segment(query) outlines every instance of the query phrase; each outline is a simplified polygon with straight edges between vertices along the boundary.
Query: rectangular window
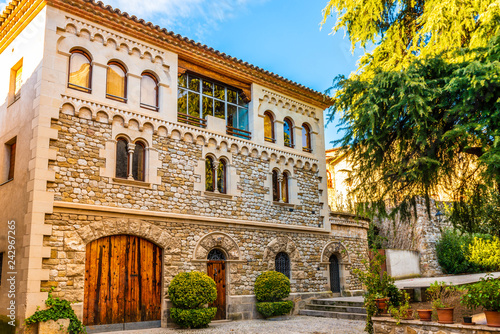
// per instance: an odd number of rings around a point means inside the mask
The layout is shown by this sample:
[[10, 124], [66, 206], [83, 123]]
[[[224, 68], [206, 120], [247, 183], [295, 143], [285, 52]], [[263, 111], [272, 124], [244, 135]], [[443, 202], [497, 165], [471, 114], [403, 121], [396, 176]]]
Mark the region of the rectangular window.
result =
[[235, 89], [197, 76], [189, 73], [184, 73], [179, 76], [178, 81], [178, 121], [196, 126], [206, 127], [206, 116], [210, 115], [216, 117], [226, 120], [227, 128], [227, 134], [246, 139], [251, 139], [251, 134], [248, 130], [248, 111], [247, 104], [241, 93]]
[[11, 140], [5, 144], [5, 164], [4, 162], [6, 173], [5, 172], [6, 180], [7, 181], [11, 181], [14, 177], [15, 163], [16, 149], [16, 145], [17, 137], [16, 137]]
[[20, 90], [23, 83], [22, 81], [23, 63], [23, 59], [21, 59], [11, 70], [10, 85], [10, 89], [11, 103], [15, 102], [20, 96]]

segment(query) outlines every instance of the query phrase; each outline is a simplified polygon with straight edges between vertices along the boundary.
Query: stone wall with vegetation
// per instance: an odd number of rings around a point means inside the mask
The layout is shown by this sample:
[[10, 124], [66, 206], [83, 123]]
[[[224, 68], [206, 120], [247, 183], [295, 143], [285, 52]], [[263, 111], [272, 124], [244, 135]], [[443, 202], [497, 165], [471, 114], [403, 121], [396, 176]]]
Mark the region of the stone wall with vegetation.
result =
[[152, 148], [157, 150], [161, 167], [156, 171], [161, 178], [161, 184], [152, 184], [148, 187], [116, 183], [111, 178], [100, 175], [100, 170], [106, 163], [99, 151], [105, 149], [107, 141], [112, 140], [112, 124], [80, 118], [76, 116], [61, 113], [58, 120], [53, 120], [53, 128], [58, 130], [58, 139], [51, 141], [51, 148], [58, 150], [56, 160], [51, 162], [49, 168], [55, 171], [55, 182], [48, 182], [48, 189], [54, 193], [54, 199], [58, 201], [178, 213], [195, 215], [317, 227], [322, 226], [323, 218], [318, 214], [323, 206], [320, 202], [320, 179], [317, 172], [309, 169], [290, 166], [297, 181], [297, 202], [293, 211], [286, 207], [274, 204], [264, 197], [272, 192], [268, 180], [271, 170], [269, 159], [227, 152], [239, 178], [237, 185], [238, 193], [229, 198], [206, 196], [203, 191], [196, 190], [195, 183], [204, 184], [203, 176], [195, 173], [197, 165], [204, 162], [202, 155], [202, 145], [195, 143], [153, 134]]
[[429, 334], [490, 334], [496, 334], [500, 333], [500, 328], [495, 328], [482, 325], [473, 325], [475, 326], [456, 324], [440, 324], [436, 322], [424, 322], [416, 320], [402, 320], [400, 325], [396, 325], [396, 320], [391, 318], [372, 318], [373, 322], [374, 334], [418, 334], [422, 333]]

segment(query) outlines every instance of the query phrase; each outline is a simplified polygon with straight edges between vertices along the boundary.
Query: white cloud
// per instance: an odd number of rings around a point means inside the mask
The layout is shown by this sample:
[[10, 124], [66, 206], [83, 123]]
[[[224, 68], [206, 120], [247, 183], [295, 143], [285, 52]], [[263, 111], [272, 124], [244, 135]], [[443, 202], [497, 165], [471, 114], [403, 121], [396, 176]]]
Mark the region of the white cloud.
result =
[[209, 31], [217, 28], [218, 23], [235, 16], [241, 11], [250, 3], [260, 3], [266, 0], [255, 1], [249, 0], [221, 0], [217, 1], [209, 0], [106, 0], [105, 3], [119, 9], [123, 12], [145, 19], [175, 32], [179, 32], [196, 36], [198, 40]]
[[3, 11], [7, 5], [10, 1], [8, 0], [0, 0], [0, 13], [3, 12]]

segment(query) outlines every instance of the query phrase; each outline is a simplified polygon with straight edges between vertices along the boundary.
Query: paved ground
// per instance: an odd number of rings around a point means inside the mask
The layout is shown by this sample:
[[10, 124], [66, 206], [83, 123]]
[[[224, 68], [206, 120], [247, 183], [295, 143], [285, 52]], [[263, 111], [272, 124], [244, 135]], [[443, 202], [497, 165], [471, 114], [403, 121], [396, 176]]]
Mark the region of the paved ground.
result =
[[[410, 288], [425, 287], [429, 287], [431, 283], [437, 281], [455, 285], [460, 285], [478, 282], [482, 276], [483, 277], [487, 275], [486, 273], [479, 273], [481, 274], [458, 275], [452, 276], [430, 277], [417, 278], [401, 280], [396, 281], [395, 283], [398, 288]], [[492, 273], [494, 277], [500, 277], [500, 271]]]
[[168, 329], [159, 328], [146, 330], [113, 332], [113, 334], [209, 334], [270, 334], [362, 334], [365, 325], [364, 321], [345, 320], [337, 319], [300, 316], [288, 317], [288, 320], [251, 320], [220, 322], [210, 324], [209, 328], [192, 330]]

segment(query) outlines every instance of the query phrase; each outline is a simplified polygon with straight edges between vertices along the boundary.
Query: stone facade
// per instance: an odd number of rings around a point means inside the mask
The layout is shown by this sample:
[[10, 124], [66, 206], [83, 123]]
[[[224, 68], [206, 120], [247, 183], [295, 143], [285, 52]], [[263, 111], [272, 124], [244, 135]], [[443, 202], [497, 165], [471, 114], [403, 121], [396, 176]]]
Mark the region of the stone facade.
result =
[[[19, 272], [16, 317], [21, 320], [32, 314], [46, 300], [48, 288], [54, 288], [54, 296], [70, 300], [80, 318], [85, 307], [85, 288], [87, 248], [100, 238], [118, 235], [130, 235], [148, 240], [162, 250], [162, 324], [167, 326], [169, 305], [167, 287], [174, 276], [181, 271], [207, 270], [207, 255], [213, 248], [224, 252], [228, 269], [226, 279], [227, 319], [248, 319], [256, 316], [253, 282], [261, 272], [275, 269], [275, 257], [281, 251], [290, 258], [292, 298], [296, 303], [294, 312], [310, 298], [330, 295], [330, 255], [338, 256], [342, 292], [347, 294], [363, 288], [352, 272], [367, 255], [367, 222], [348, 215], [329, 215], [322, 111], [330, 104], [326, 97], [305, 87], [95, 3], [81, 0], [22, 0], [9, 5], [9, 11], [0, 17], [0, 71], [7, 78], [13, 66], [22, 58], [24, 79], [20, 98], [12, 103], [10, 88], [0, 82], [2, 101], [8, 101], [0, 106], [0, 145], [17, 136], [17, 150], [14, 179], [0, 185], [0, 228], [7, 232], [6, 221], [15, 221], [18, 235], [16, 259]], [[178, 78], [183, 73], [192, 73], [212, 79], [243, 95], [248, 114], [248, 137], [243, 138], [230, 132], [225, 120], [207, 115], [202, 127], [180, 121], [177, 111]], [[127, 139], [129, 158], [139, 141], [144, 147], [144, 178], [118, 177], [117, 141]], [[88, 55], [92, 74], [92, 86], [82, 90], [69, 85], [69, 62], [75, 49]], [[128, 98], [120, 100], [107, 97], [106, 78], [110, 63], [119, 60], [127, 70]], [[226, 162], [226, 193], [206, 190], [206, 157]], [[156, 108], [144, 108], [141, 102], [141, 75], [146, 72], [156, 74], [158, 96]], [[273, 170], [287, 176], [288, 198], [273, 197]], [[263, 136], [265, 112], [275, 116], [275, 141], [269, 142]], [[291, 119], [295, 145], [284, 145], [284, 118]], [[310, 147], [302, 148], [302, 124], [310, 130]], [[7, 305], [6, 281], [0, 283], [0, 304]], [[7, 239], [0, 237], [0, 254], [8, 249]], [[0, 156], [1, 176], [6, 162]], [[7, 262], [4, 258], [2, 271], [7, 272]], [[127, 160], [127, 171], [133, 162]]]
[[457, 324], [441, 324], [434, 322], [431, 323], [414, 320], [402, 320], [400, 325], [397, 325], [395, 319], [387, 318], [373, 318], [373, 322], [374, 334], [451, 334], [495, 334], [500, 333], [500, 328], [495, 328], [482, 325], [475, 325], [473, 326]]

